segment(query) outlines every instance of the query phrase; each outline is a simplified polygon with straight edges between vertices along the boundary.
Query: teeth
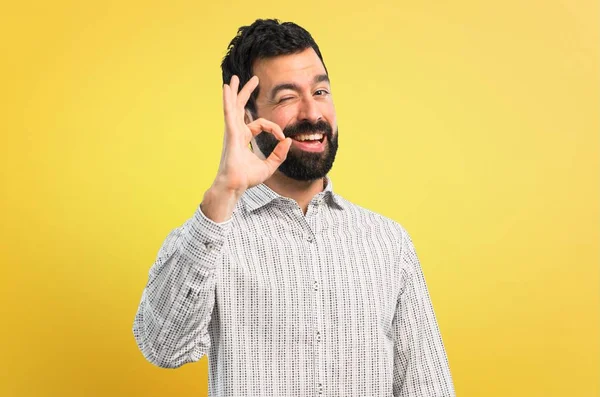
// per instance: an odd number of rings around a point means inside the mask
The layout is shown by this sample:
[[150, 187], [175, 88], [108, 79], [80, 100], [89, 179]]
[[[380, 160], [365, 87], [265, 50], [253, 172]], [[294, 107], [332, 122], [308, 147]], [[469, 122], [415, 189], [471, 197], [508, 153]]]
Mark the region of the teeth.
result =
[[320, 140], [323, 138], [323, 134], [319, 133], [316, 133], [312, 134], [303, 134], [295, 136], [294, 139], [299, 141], [316, 140]]

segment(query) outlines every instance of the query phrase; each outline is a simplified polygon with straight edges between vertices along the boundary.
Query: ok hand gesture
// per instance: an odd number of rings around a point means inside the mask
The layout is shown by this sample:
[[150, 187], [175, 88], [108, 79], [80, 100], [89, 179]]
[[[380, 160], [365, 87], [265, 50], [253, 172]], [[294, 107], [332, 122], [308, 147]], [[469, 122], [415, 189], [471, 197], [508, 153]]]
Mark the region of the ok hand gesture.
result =
[[[222, 155], [216, 182], [223, 186], [227, 189], [241, 194], [247, 189], [263, 182], [271, 176], [285, 159], [292, 143], [291, 137], [286, 139], [281, 129], [277, 124], [262, 118], [256, 120], [246, 125], [244, 118], [246, 105], [252, 93], [258, 85], [258, 77], [254, 76], [247, 83], [238, 94], [239, 82], [239, 77], [234, 75], [231, 79], [230, 84], [223, 85], [223, 104], [225, 123], [225, 131]], [[263, 131], [273, 134], [280, 141], [268, 158], [264, 160], [256, 156], [248, 147], [252, 137], [257, 135]]]
[[[258, 85], [258, 77], [253, 76], [238, 94], [239, 78], [234, 75], [231, 79], [230, 84], [223, 84], [223, 104], [225, 123], [225, 129], [222, 154], [218, 171], [212, 186], [206, 193], [201, 207], [206, 216], [217, 222], [222, 221], [230, 217], [236, 202], [247, 189], [263, 182], [272, 175], [286, 158], [292, 142], [291, 138], [285, 138], [281, 129], [277, 124], [262, 118], [255, 120], [248, 124], [245, 123], [245, 107], [252, 93]], [[273, 134], [280, 141], [267, 159], [261, 159], [249, 149], [250, 139], [263, 131]]]

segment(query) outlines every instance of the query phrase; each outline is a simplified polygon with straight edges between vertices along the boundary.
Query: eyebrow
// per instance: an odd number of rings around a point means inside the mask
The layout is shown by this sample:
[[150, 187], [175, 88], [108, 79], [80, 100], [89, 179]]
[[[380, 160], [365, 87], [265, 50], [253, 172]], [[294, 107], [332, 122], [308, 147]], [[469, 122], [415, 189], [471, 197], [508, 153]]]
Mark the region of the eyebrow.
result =
[[[275, 86], [271, 91], [270, 96], [270, 100], [274, 99], [277, 93], [283, 90], [287, 90], [300, 91], [300, 87], [294, 83], [283, 83]], [[321, 82], [330, 82], [329, 78], [327, 74], [321, 74], [314, 77], [312, 85], [317, 84]]]

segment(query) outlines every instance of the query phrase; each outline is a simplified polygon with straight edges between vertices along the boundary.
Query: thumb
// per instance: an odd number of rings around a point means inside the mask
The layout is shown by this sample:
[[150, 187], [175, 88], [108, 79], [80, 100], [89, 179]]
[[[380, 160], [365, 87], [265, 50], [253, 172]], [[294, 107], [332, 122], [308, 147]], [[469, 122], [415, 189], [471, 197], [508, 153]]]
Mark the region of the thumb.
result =
[[286, 138], [279, 142], [272, 152], [265, 161], [266, 164], [269, 169], [270, 174], [273, 174], [281, 164], [286, 158], [292, 143], [292, 138]]

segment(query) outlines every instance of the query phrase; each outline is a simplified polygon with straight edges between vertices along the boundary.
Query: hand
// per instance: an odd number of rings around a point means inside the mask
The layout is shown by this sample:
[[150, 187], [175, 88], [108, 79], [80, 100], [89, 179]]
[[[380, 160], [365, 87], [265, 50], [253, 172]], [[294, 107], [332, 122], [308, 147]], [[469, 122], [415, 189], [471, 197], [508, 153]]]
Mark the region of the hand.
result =
[[[223, 189], [240, 195], [247, 189], [263, 182], [271, 176], [285, 159], [292, 143], [290, 138], [286, 139], [281, 129], [276, 123], [260, 118], [248, 124], [244, 120], [246, 103], [258, 85], [258, 77], [253, 76], [238, 94], [239, 78], [234, 75], [231, 79], [230, 84], [223, 85], [223, 104], [225, 123], [225, 130], [222, 155], [218, 172], [214, 184]], [[263, 131], [273, 134], [280, 141], [268, 158], [264, 160], [256, 156], [249, 148], [249, 144], [253, 136], [257, 135]]]
[[[223, 104], [225, 123], [225, 129], [222, 154], [217, 175], [212, 185], [205, 194], [201, 207], [204, 214], [215, 222], [221, 222], [230, 218], [237, 202], [245, 190], [263, 182], [271, 176], [286, 158], [292, 143], [291, 138], [285, 138], [282, 130], [276, 123], [260, 118], [248, 124], [244, 120], [246, 104], [251, 94], [258, 85], [258, 77], [253, 76], [238, 94], [239, 78], [234, 75], [229, 84], [223, 84]], [[249, 148], [250, 139], [263, 131], [273, 134], [280, 141], [268, 158], [263, 160], [254, 154]]]

